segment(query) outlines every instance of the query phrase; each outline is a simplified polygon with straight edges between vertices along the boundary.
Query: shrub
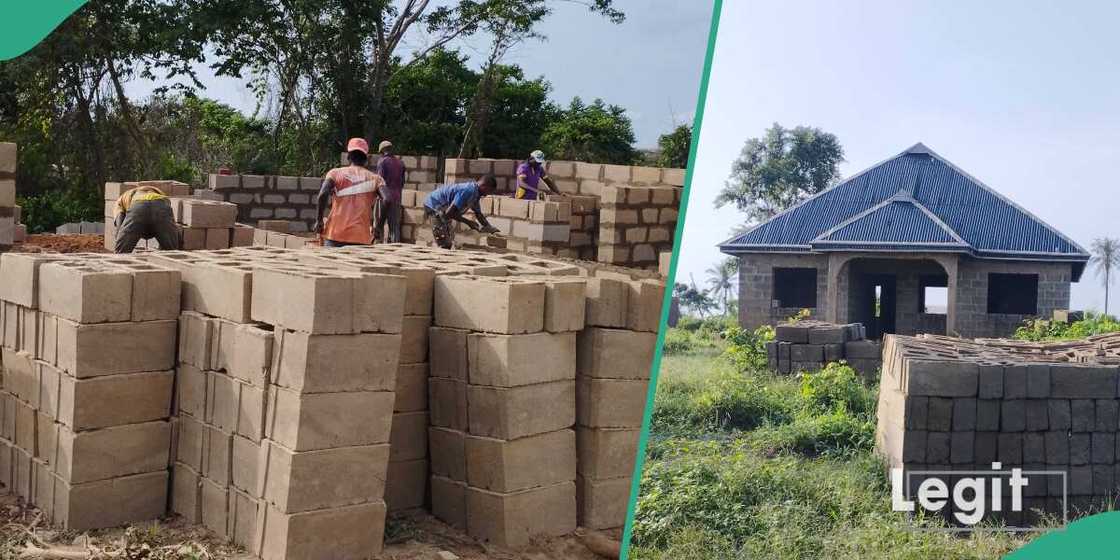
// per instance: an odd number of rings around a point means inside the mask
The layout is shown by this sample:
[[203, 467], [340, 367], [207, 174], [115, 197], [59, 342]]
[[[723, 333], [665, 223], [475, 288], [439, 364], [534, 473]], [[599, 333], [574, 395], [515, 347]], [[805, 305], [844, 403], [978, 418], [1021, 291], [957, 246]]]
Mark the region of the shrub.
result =
[[727, 341], [726, 356], [741, 372], [754, 371], [763, 371], [767, 369], [767, 356], [765, 343], [774, 340], [774, 331], [772, 327], [766, 326], [750, 331], [736, 325], [724, 331], [723, 336]]
[[668, 355], [677, 355], [694, 353], [702, 347], [706, 346], [710, 347], [712, 343], [704, 341], [695, 335], [690, 331], [677, 328], [669, 328], [666, 332], [663, 345], [663, 352]]
[[825, 415], [801, 414], [791, 423], [760, 428], [751, 433], [751, 445], [768, 455], [779, 453], [795, 453], [811, 457], [820, 455], [843, 456], [858, 452], [870, 452], [874, 445], [875, 423], [864, 416], [856, 416], [842, 409], [838, 409]]
[[652, 420], [652, 430], [657, 434], [730, 432], [751, 429], [764, 424], [787, 422], [791, 420], [797, 407], [796, 394], [780, 385], [771, 385], [753, 376], [744, 376], [734, 371], [723, 371], [698, 381], [680, 381], [666, 380], [659, 384]]
[[832, 362], [816, 373], [803, 373], [799, 374], [800, 386], [800, 395], [804, 403], [812, 412], [827, 413], [835, 411], [846, 411], [856, 415], [868, 415], [873, 412], [875, 405], [875, 394], [862, 384], [861, 379], [854, 369], [842, 362]]
[[1086, 311], [1083, 319], [1072, 323], [1066, 323], [1035, 318], [1026, 320], [1015, 332], [1014, 338], [1029, 341], [1066, 340], [1080, 339], [1100, 334], [1120, 331], [1120, 324], [1114, 317], [1090, 311]]

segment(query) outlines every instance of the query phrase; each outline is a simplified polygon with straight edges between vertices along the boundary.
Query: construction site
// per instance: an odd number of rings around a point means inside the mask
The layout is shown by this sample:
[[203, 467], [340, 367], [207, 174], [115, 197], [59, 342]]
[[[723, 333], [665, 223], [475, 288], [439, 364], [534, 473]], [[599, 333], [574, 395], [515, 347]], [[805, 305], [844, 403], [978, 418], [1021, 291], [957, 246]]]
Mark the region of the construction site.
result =
[[[665, 290], [662, 272], [672, 245], [684, 170], [550, 161], [549, 171], [566, 193], [535, 202], [497, 195], [481, 201], [502, 235], [483, 235], [462, 227], [453, 250], [436, 248], [413, 203], [438, 183], [513, 169], [512, 161], [417, 158], [404, 194], [406, 243], [323, 249], [307, 228], [309, 204], [322, 179], [213, 174], [206, 189], [164, 180], [106, 184], [106, 234], [21, 236], [14, 198], [15, 145], [0, 145], [0, 221], [0, 245], [0, 319], [2, 346], [0, 482], [12, 497], [7, 515], [66, 541], [29, 537], [19, 553], [32, 558], [128, 557], [94, 545], [104, 529], [158, 522], [228, 547], [204, 557], [287, 558], [591, 558], [616, 556], [625, 517]], [[154, 185], [170, 195], [184, 250], [157, 252], [154, 240], [125, 255], [92, 251], [89, 238], [112, 247], [112, 200], [140, 184]]]

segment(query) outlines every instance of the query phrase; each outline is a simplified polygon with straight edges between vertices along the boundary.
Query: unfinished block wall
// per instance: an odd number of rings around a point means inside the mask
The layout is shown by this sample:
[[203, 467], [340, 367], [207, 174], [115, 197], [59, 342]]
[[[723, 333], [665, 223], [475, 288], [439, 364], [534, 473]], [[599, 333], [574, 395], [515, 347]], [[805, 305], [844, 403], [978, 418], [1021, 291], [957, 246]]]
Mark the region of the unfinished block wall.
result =
[[172, 427], [169, 421], [174, 376], [176, 316], [180, 305], [179, 272], [136, 259], [89, 255], [25, 255], [8, 253], [0, 257], [0, 321], [3, 325], [2, 365], [4, 390], [0, 395], [4, 418], [0, 452], [0, 482], [42, 510], [46, 520], [72, 530], [101, 528], [160, 517], [166, 509]]
[[8, 250], [16, 241], [19, 224], [18, 208], [16, 201], [17, 144], [12, 143], [0, 142], [0, 251]]
[[[684, 185], [685, 169], [602, 164], [568, 161], [547, 161], [546, 166], [547, 173], [556, 183], [557, 189], [566, 194], [578, 194], [598, 197], [606, 185], [613, 184], [680, 187]], [[499, 192], [512, 193], [516, 187], [516, 169], [523, 160], [481, 158], [477, 159], [445, 159], [443, 183], [454, 183], [477, 179], [488, 172], [496, 176]]]
[[672, 250], [682, 189], [672, 187], [644, 187], [621, 185], [611, 185], [603, 188], [600, 202], [598, 246], [597, 258], [599, 262], [641, 268], [658, 269], [660, 252]]
[[[1028, 485], [1024, 490], [1026, 512], [1004, 512], [1003, 520], [1012, 525], [1033, 524], [1039, 519], [1036, 509], [1061, 515], [1067, 491], [1071, 513], [1112, 501], [1118, 489], [1117, 433], [1120, 404], [1117, 389], [1120, 369], [1116, 366], [1120, 339], [1115, 335], [1103, 335], [1079, 341], [1034, 344], [1007, 340], [968, 340], [926, 335], [913, 337], [887, 336], [878, 408], [877, 447], [891, 465], [908, 471], [991, 470], [991, 463], [1000, 461], [1002, 470], [1021, 468], [1028, 471], [1060, 471], [1068, 475], [1068, 488], [1063, 488], [1061, 476], [1027, 474]], [[911, 490], [924, 478], [913, 476]]]
[[866, 330], [862, 324], [856, 323], [840, 325], [817, 321], [798, 321], [800, 322], [775, 325], [775, 340], [766, 343], [768, 366], [773, 372], [788, 373], [812, 372], [819, 370], [829, 363], [844, 360], [858, 372], [870, 379], [875, 379], [875, 375], [881, 365], [881, 343], [866, 339]]

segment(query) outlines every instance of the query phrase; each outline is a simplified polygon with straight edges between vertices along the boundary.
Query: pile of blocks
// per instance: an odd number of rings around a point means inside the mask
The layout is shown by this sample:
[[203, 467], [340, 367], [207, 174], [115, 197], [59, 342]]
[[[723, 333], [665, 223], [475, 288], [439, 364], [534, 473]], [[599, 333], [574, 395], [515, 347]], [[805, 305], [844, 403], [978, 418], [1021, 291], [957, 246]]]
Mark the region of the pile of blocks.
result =
[[[1003, 520], [1011, 525], [1030, 525], [1038, 521], [1037, 509], [1062, 515], [1064, 505], [1075, 511], [1112, 502], [1120, 485], [1117, 475], [1117, 435], [1120, 422], [1120, 365], [1120, 336], [1110, 334], [1072, 342], [1038, 344], [996, 340], [966, 340], [926, 335], [916, 337], [888, 336], [885, 342], [883, 372], [879, 395], [876, 446], [892, 466], [909, 471], [992, 470], [992, 462], [1001, 462], [1001, 471], [1017, 468], [1035, 472], [1026, 475], [1025, 512], [1009, 512], [1005, 500]], [[910, 494], [926, 477], [914, 474], [910, 480]], [[1066, 473], [1065, 488], [1060, 474], [1043, 474], [1038, 471]]]
[[586, 329], [579, 334], [577, 356], [577, 417], [579, 526], [595, 529], [622, 528], [625, 520], [640, 432], [649, 385], [650, 372], [660, 319], [665, 283], [655, 280], [634, 280], [627, 275], [603, 270], [587, 278]]
[[775, 326], [775, 340], [766, 343], [768, 366], [771, 370], [786, 374], [818, 371], [829, 363], [844, 360], [854, 369], [865, 377], [873, 380], [882, 363], [880, 342], [866, 339], [866, 329], [860, 322], [840, 325], [814, 320], [804, 320]]
[[[222, 202], [192, 197], [190, 185], [174, 181], [141, 181], [121, 183], [106, 183], [104, 191], [105, 205], [105, 215], [104, 232], [106, 249], [114, 249], [116, 234], [116, 200], [127, 191], [140, 186], [154, 186], [168, 196], [179, 231], [181, 250], [214, 250], [253, 245], [253, 228], [235, 223], [238, 211], [237, 205]], [[159, 249], [158, 241], [154, 238], [140, 240], [136, 247], [143, 249]]]
[[0, 251], [8, 250], [17, 240], [17, 227], [19, 223], [18, 207], [16, 201], [17, 144], [0, 142]]
[[176, 322], [180, 303], [179, 272], [134, 258], [120, 258], [104, 255], [33, 255], [8, 253], [0, 257], [3, 340], [2, 360], [4, 387], [0, 400], [4, 420], [0, 451], [0, 482], [43, 511], [46, 520], [72, 530], [94, 529], [156, 518], [166, 511], [169, 454], [173, 430], [169, 419], [173, 389]]
[[560, 197], [549, 196], [545, 199], [569, 202], [571, 207], [569, 245], [572, 257], [585, 260], [596, 261], [598, 249], [599, 218], [598, 197], [571, 194]]
[[601, 192], [599, 220], [600, 224], [597, 256], [599, 262], [639, 268], [657, 269], [659, 262], [659, 253], [672, 250], [682, 189], [672, 187], [640, 187], [624, 185], [604, 186]]
[[314, 244], [314, 238], [306, 233], [306, 225], [300, 221], [292, 222], [284, 220], [260, 220], [252, 231], [252, 245], [294, 249], [300, 249]]

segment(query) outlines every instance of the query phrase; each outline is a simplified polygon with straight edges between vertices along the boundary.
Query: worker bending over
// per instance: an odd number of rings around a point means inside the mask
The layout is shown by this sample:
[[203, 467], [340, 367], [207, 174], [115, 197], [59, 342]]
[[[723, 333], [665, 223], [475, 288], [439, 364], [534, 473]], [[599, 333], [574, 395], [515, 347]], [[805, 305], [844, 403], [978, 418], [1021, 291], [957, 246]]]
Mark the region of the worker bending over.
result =
[[[349, 166], [331, 169], [326, 175], [317, 198], [317, 218], [313, 228], [316, 233], [321, 233], [324, 247], [340, 247], [348, 245], [367, 245], [373, 242], [373, 208], [385, 185], [383, 178], [365, 167], [368, 160], [369, 145], [363, 138], [352, 138], [347, 145]], [[324, 223], [324, 214], [329, 202], [330, 211]]]
[[[496, 187], [496, 178], [488, 173], [478, 181], [470, 181], [462, 183], [441, 186], [429, 194], [424, 201], [425, 218], [432, 220], [433, 234], [438, 246], [447, 249], [452, 248], [454, 238], [453, 221], [464, 223], [473, 230], [485, 233], [499, 233], [498, 229], [489, 224], [480, 207], [481, 197], [491, 195]], [[475, 220], [468, 219], [463, 214], [468, 210], [473, 212]]]
[[174, 214], [168, 197], [158, 188], [150, 186], [139, 186], [122, 194], [116, 201], [114, 223], [116, 230], [114, 249], [116, 253], [132, 253], [140, 239], [156, 238], [161, 250], [176, 250], [180, 249], [179, 230], [175, 223]]
[[544, 153], [539, 150], [534, 150], [526, 161], [520, 163], [516, 171], [517, 187], [515, 193], [515, 198], [537, 200], [542, 199], [545, 193], [540, 184], [544, 182], [544, 189], [554, 194], [560, 194], [544, 168], [545, 160]]

